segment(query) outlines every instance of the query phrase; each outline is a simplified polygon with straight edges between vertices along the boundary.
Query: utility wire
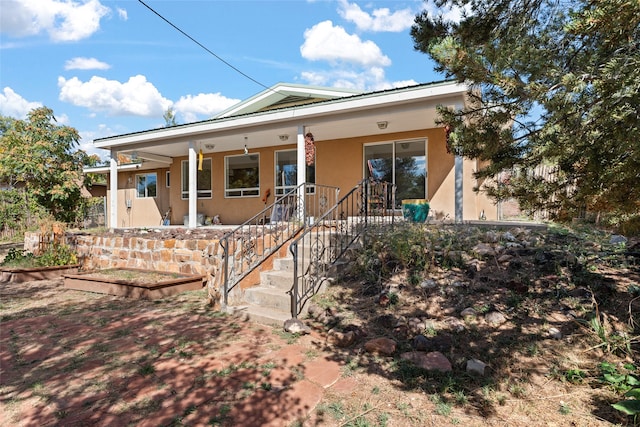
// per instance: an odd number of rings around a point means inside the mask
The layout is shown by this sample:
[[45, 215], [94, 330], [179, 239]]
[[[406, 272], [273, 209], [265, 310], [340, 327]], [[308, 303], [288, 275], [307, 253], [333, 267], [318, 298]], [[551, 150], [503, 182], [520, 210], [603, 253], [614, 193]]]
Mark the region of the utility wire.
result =
[[219, 56], [181, 29], [167, 19], [148, 5], [142, 0], [137, 0], [144, 6], [160, 18], [175, 29], [220, 61], [232, 69], [246, 78], [259, 85], [266, 89], [270, 89], [270, 88], [248, 75]]

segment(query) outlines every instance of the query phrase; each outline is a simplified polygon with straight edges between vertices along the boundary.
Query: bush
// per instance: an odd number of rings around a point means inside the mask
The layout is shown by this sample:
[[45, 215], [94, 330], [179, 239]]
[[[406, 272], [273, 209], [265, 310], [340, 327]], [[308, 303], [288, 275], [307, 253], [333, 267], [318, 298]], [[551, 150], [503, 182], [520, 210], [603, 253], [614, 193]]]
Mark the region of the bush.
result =
[[61, 244], [53, 244], [44, 252], [40, 255], [36, 256], [32, 253], [14, 248], [10, 249], [7, 254], [1, 265], [5, 267], [20, 268], [59, 266], [72, 265], [77, 263], [77, 256], [73, 250], [67, 245]]

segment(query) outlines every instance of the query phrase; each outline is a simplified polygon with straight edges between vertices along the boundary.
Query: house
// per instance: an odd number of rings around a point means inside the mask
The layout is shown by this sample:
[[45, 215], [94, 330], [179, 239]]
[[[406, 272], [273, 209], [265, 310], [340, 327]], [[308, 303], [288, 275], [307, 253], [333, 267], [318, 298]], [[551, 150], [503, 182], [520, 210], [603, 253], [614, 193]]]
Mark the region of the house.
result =
[[[476, 162], [455, 156], [447, 151], [445, 130], [435, 123], [437, 105], [461, 107], [466, 103], [468, 86], [445, 81], [366, 93], [337, 89], [288, 84], [278, 84], [232, 107], [209, 120], [98, 139], [94, 141], [96, 147], [112, 151], [109, 167], [87, 169], [86, 172], [108, 173], [108, 223], [110, 227], [134, 227], [157, 226], [163, 223], [163, 215], [170, 210], [170, 223], [196, 227], [215, 217], [225, 224], [240, 224], [299, 183], [308, 182], [338, 187], [347, 192], [363, 179], [371, 177], [392, 182], [397, 186], [396, 207], [405, 199], [428, 199], [432, 210], [439, 216], [458, 221], [477, 219], [482, 215], [489, 219], [496, 219], [497, 207], [484, 193], [474, 193]], [[128, 156], [133, 160], [127, 163], [117, 161]]]

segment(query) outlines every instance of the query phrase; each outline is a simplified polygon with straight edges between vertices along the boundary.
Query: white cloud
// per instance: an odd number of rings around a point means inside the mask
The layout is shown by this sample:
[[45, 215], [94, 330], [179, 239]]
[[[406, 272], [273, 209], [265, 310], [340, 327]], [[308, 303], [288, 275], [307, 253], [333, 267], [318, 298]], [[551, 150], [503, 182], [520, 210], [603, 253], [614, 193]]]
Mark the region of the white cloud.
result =
[[301, 73], [301, 79], [307, 83], [312, 85], [336, 87], [350, 89], [356, 89], [364, 91], [374, 91], [414, 85], [419, 83], [413, 80], [407, 80], [394, 82], [390, 82], [386, 80], [384, 69], [379, 67], [372, 67], [365, 70], [356, 70], [334, 69], [323, 71], [308, 71]]
[[30, 111], [43, 106], [41, 102], [32, 102], [28, 101], [9, 87], [5, 87], [2, 93], [0, 93], [0, 114], [18, 119], [25, 119]]
[[99, 156], [102, 161], [107, 161], [110, 157], [110, 151], [96, 148], [93, 142], [96, 139], [115, 135], [122, 132], [111, 129], [107, 124], [99, 124], [97, 130], [89, 131], [79, 131], [80, 137], [79, 148], [83, 150], [90, 155], [95, 154]]
[[392, 13], [389, 8], [383, 8], [375, 9], [370, 13], [363, 11], [360, 6], [354, 3], [350, 3], [346, 0], [339, 0], [339, 7], [338, 12], [343, 19], [355, 23], [358, 29], [363, 31], [386, 32], [399, 32], [404, 31], [411, 27], [414, 21], [415, 16], [415, 12], [408, 8], [399, 10]]
[[105, 111], [111, 115], [132, 115], [149, 117], [154, 116], [160, 116], [172, 105], [171, 101], [163, 97], [157, 89], [142, 74], [131, 77], [127, 82], [122, 83], [115, 80], [108, 80], [101, 77], [93, 76], [88, 82], [83, 82], [76, 77], [67, 80], [63, 77], [58, 77], [58, 85], [60, 89], [59, 99], [77, 106], [82, 106], [94, 111]]
[[190, 95], [182, 96], [173, 106], [176, 112], [182, 115], [185, 123], [193, 122], [198, 120], [210, 118], [214, 115], [239, 102], [239, 99], [233, 99], [225, 97], [219, 93], [211, 93], [205, 94], [201, 93], [194, 96]]
[[123, 20], [126, 21], [128, 20], [128, 14], [126, 10], [121, 8], [117, 8], [117, 12], [119, 17]]
[[63, 113], [59, 115], [55, 115], [56, 123], [59, 125], [70, 125], [70, 119], [68, 115]]
[[76, 57], [66, 61], [65, 64], [65, 70], [74, 70], [72, 69], [89, 70], [95, 69], [104, 70], [108, 69], [112, 66], [104, 62], [100, 61], [95, 58]]
[[110, 9], [102, 5], [99, 0], [84, 0], [80, 2], [71, 0], [2, 0], [2, 6], [3, 12], [0, 16], [0, 27], [2, 31], [15, 37], [24, 37], [47, 33], [53, 41], [77, 41], [88, 37], [95, 33], [100, 28], [100, 20], [109, 13]]
[[304, 58], [314, 61], [323, 60], [332, 63], [343, 63], [356, 64], [364, 67], [379, 66], [387, 66], [391, 64], [391, 60], [381, 52], [380, 48], [373, 42], [369, 40], [363, 42], [357, 35], [349, 34], [341, 26], [334, 26], [332, 22], [327, 20], [319, 23], [304, 32], [305, 41], [300, 48], [301, 53]]
[[439, 8], [434, 4], [433, 0], [429, 0], [424, 2], [424, 6], [423, 10], [428, 12], [432, 16], [437, 16], [442, 15], [445, 21], [451, 21], [457, 23], [461, 21], [463, 13], [463, 10], [470, 14], [471, 10], [471, 5], [467, 4], [464, 9], [456, 6]]

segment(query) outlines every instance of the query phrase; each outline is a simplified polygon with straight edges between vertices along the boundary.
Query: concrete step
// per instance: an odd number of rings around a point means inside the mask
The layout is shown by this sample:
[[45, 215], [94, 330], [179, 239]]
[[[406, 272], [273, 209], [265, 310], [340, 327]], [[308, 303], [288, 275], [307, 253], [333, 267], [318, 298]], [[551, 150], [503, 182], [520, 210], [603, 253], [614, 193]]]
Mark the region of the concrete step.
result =
[[258, 305], [264, 308], [279, 310], [285, 312], [290, 311], [291, 303], [291, 297], [287, 294], [285, 290], [277, 288], [264, 286], [256, 286], [245, 290], [244, 299], [247, 303]]
[[287, 271], [271, 270], [269, 271], [260, 272], [260, 280], [261, 286], [273, 288], [277, 288], [285, 292], [290, 290], [293, 285], [293, 272]]
[[267, 325], [283, 327], [285, 321], [291, 318], [291, 315], [289, 311], [285, 311], [266, 308], [253, 304], [247, 304], [239, 306], [230, 306], [225, 310], [230, 314], [241, 317], [243, 320], [247, 320]]
[[[293, 273], [294, 265], [293, 257], [286, 257], [284, 258], [278, 258], [274, 259], [273, 266], [273, 270], [280, 271], [289, 272]], [[300, 267], [302, 261], [298, 261], [298, 266]]]

